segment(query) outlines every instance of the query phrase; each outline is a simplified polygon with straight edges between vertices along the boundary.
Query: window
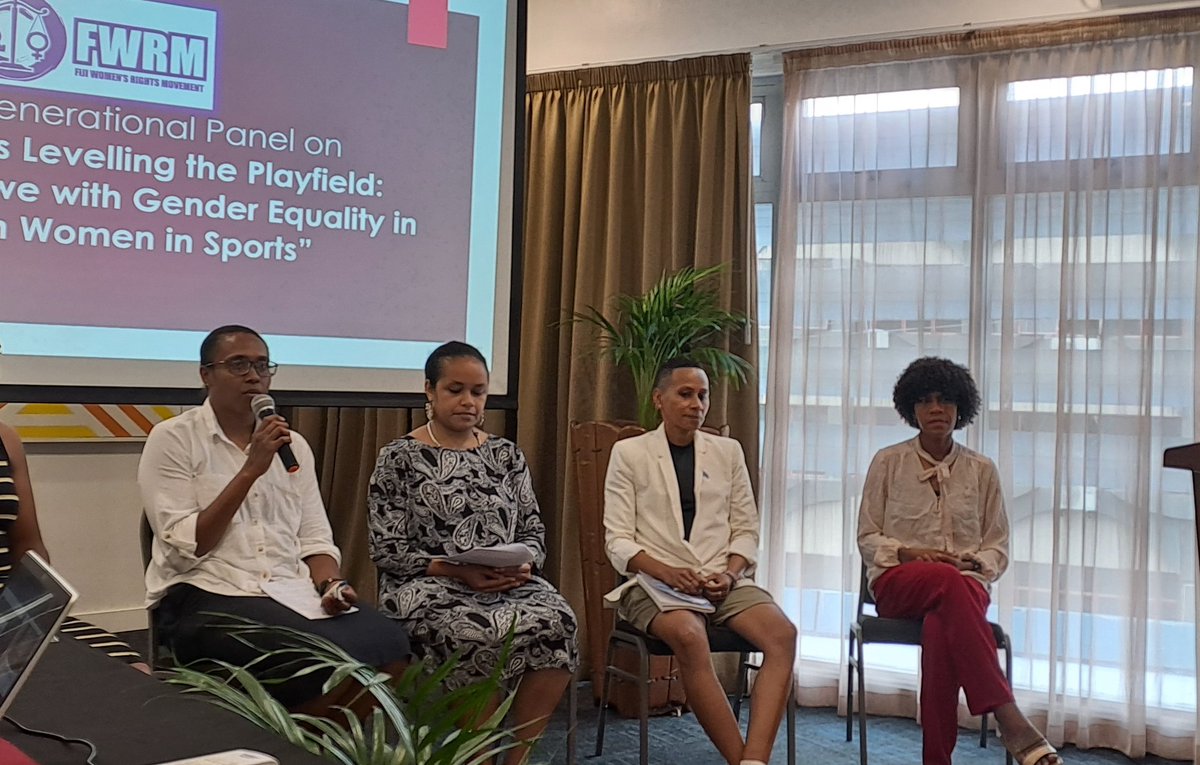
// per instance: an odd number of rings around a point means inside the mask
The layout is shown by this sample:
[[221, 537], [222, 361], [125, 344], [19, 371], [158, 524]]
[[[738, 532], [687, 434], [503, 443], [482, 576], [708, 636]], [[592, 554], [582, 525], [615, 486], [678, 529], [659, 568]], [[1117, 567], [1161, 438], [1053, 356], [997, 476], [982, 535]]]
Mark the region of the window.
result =
[[801, 105], [801, 117], [810, 124], [812, 142], [801, 159], [807, 172], [854, 172], [858, 171], [948, 167], [957, 166], [959, 87], [940, 88], [821, 97], [804, 100]]
[[782, 136], [782, 85], [780, 76], [756, 77], [753, 85], [750, 119], [751, 127], [755, 249], [756, 255], [757, 299], [756, 322], [759, 347], [759, 428], [760, 440], [765, 437], [764, 409], [767, 383], [769, 379], [768, 358], [771, 314], [772, 268], [775, 239], [775, 211], [778, 205]]
[[[765, 543], [801, 632], [802, 660], [833, 666], [843, 659], [845, 624], [856, 597], [855, 514], [866, 469], [875, 450], [914, 435], [892, 410], [891, 389], [900, 370], [920, 355], [946, 356], [972, 367], [984, 401], [980, 418], [959, 440], [993, 458], [1000, 468], [1012, 529], [1003, 618], [1016, 640], [1019, 687], [1111, 701], [1139, 694], [1157, 710], [1195, 709], [1196, 580], [1189, 481], [1160, 467], [1163, 448], [1200, 439], [1195, 429], [1200, 166], [1194, 151], [1193, 54], [1134, 56], [1135, 43], [1122, 43], [799, 71], [786, 87], [793, 132], [784, 137], [797, 164], [786, 179], [795, 207], [773, 209], [773, 224], [797, 237], [772, 248], [775, 290], [794, 290], [796, 311], [770, 334], [780, 368], [771, 370], [772, 414], [790, 423], [785, 436], [769, 445], [786, 474], [765, 478], [772, 491], [767, 512], [783, 512], [783, 533]], [[1112, 61], [1171, 61], [1156, 69], [1113, 70]], [[759, 132], [769, 134], [772, 112], [765, 100]], [[896, 663], [897, 671], [915, 671], [911, 657]], [[1146, 616], [1132, 612], [1131, 603], [1146, 603]], [[1128, 660], [1144, 643], [1145, 657]]]
[[[1007, 144], [1013, 162], [1039, 162], [1072, 159], [1103, 159], [1191, 152], [1191, 139], [1193, 67], [1132, 71], [1018, 81], [1008, 84], [1007, 92], [1013, 141]], [[1096, 95], [1109, 95], [1104, 101], [1104, 114], [1087, 115], [1081, 112], [1094, 107]], [[1071, 121], [1085, 122], [1098, 129], [1079, 132], [1065, 130], [1065, 124]], [[1161, 100], [1161, 109], [1144, 109], [1147, 100]]]

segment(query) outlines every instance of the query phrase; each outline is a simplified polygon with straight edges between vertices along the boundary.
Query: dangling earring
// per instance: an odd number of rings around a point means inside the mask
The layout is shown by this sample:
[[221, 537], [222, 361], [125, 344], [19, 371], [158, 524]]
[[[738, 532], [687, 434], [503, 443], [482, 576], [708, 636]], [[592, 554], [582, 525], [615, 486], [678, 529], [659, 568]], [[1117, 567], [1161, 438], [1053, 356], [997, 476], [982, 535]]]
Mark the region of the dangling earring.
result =
[[481, 412], [476, 425], [477, 429], [484, 429], [485, 422], [486, 418], [486, 411]]
[[433, 409], [431, 401], [427, 400], [424, 405], [424, 411], [428, 422], [433, 420]]

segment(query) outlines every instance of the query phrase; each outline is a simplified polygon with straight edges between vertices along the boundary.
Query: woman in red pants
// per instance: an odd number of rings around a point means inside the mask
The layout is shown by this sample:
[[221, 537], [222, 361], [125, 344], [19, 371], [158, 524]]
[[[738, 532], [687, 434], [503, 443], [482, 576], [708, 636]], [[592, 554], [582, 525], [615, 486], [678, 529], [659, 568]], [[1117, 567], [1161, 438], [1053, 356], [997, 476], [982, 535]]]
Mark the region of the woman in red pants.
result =
[[868, 571], [868, 580], [880, 617], [922, 619], [922, 675], [920, 695], [924, 765], [948, 765], [957, 739], [957, 710], [960, 688], [964, 689], [971, 714], [993, 713], [1005, 744], [1022, 765], [1061, 765], [1062, 759], [1019, 710], [997, 660], [997, 647], [986, 617], [991, 584], [1003, 574], [1008, 564], [1008, 524], [997, 470], [990, 459], [953, 441], [953, 432], [974, 421], [981, 398], [967, 368], [943, 358], [926, 357], [915, 360], [901, 375], [892, 393], [896, 410], [906, 422], [920, 431], [916, 438], [879, 450], [869, 467], [859, 515], [858, 544]]

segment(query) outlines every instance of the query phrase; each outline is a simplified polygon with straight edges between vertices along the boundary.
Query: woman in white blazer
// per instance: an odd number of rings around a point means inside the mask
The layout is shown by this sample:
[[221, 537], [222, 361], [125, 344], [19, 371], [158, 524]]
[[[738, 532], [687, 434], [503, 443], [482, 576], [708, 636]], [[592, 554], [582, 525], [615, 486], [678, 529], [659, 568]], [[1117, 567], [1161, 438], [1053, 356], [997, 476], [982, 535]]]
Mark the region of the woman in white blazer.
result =
[[[659, 372], [653, 398], [664, 422], [657, 430], [615, 443], [606, 475], [604, 516], [607, 554], [618, 572], [631, 578], [640, 573], [658, 580], [683, 593], [704, 598], [716, 609], [709, 613], [686, 608], [662, 611], [633, 577], [605, 597], [626, 621], [667, 643], [676, 655], [690, 706], [722, 756], [731, 765], [754, 765], [767, 762], [786, 703], [796, 647], [796, 630], [767, 592], [754, 584], [751, 578], [758, 549], [758, 515], [742, 448], [736, 440], [708, 435], [699, 431], [709, 407], [708, 377], [695, 362], [678, 360], [667, 363]], [[727, 627], [757, 646], [765, 655], [752, 694], [753, 715], [744, 741], [712, 666], [707, 636], [708, 623]]]

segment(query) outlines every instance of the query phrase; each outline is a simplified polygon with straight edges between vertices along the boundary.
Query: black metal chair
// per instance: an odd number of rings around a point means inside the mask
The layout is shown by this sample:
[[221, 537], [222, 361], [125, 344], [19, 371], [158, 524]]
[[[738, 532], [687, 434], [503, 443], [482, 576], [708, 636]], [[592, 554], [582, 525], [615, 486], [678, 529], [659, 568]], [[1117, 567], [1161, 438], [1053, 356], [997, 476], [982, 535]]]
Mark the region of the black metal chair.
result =
[[[650, 683], [649, 656], [670, 656], [674, 653], [666, 643], [639, 630], [629, 623], [618, 620], [609, 636], [600, 708], [598, 717], [595, 756], [602, 754], [611, 685], [614, 676], [635, 684], [639, 692], [640, 765], [649, 765], [648, 744], [649, 692]], [[733, 701], [733, 710], [740, 723], [741, 703], [747, 692], [749, 671], [758, 668], [749, 661], [749, 654], [759, 652], [758, 648], [728, 628], [715, 627], [707, 630], [711, 653], [739, 653], [738, 687]], [[787, 731], [787, 765], [796, 765], [795, 735], [795, 717], [796, 705], [794, 690], [789, 695], [785, 714]], [[615, 662], [616, 649], [623, 644], [631, 647], [638, 654], [638, 670], [635, 674], [617, 666]]]
[[577, 737], [578, 715], [578, 671], [573, 675], [567, 690], [568, 698], [568, 727], [566, 740], [567, 752], [567, 765], [577, 765]]
[[[173, 657], [169, 649], [160, 643], [152, 609], [147, 609], [147, 661], [152, 671], [166, 670], [174, 667]], [[154, 537], [153, 530], [146, 515], [143, 510], [140, 521], [140, 543], [143, 565], [143, 573], [148, 567], [152, 558], [153, 541]]]
[[[875, 608], [875, 600], [867, 585], [867, 570], [865, 565], [861, 568], [859, 600], [856, 619], [850, 626], [848, 637], [849, 645], [846, 696], [846, 742], [853, 741], [853, 721], [857, 713], [860, 733], [860, 765], [868, 765], [863, 648], [865, 644], [875, 643], [920, 646], [923, 620], [885, 618], [863, 612], [866, 605]], [[1000, 625], [989, 621], [998, 647], [1005, 655], [1005, 671], [1010, 687], [1012, 683], [1012, 650], [1010, 638]], [[987, 748], [988, 716], [985, 712], [981, 719], [980, 748]], [[854, 707], [855, 679], [856, 672], [860, 708], [856, 712]], [[1006, 765], [1012, 765], [1012, 755], [1006, 751]]]

